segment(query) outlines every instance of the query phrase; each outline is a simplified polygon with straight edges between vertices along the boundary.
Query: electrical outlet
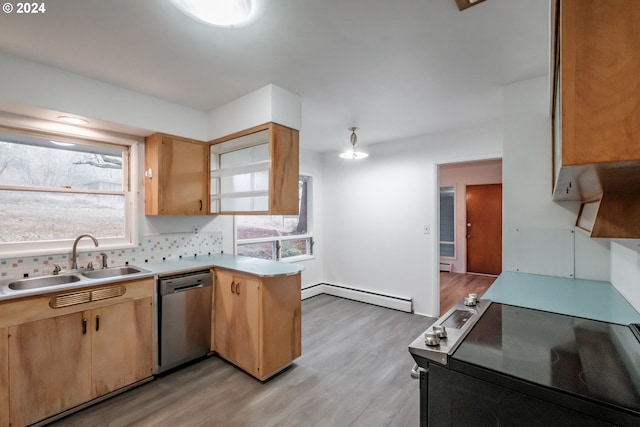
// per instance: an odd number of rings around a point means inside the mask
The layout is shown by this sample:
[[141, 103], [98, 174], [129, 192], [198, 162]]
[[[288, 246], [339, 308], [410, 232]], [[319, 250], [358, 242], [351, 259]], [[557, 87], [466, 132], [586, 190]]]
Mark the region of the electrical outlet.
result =
[[200, 227], [195, 226], [193, 228], [192, 226], [192, 231], [194, 236], [198, 236], [200, 231], [199, 228]]
[[431, 230], [430, 225], [425, 225], [423, 230], [424, 234], [430, 234], [431, 232]]

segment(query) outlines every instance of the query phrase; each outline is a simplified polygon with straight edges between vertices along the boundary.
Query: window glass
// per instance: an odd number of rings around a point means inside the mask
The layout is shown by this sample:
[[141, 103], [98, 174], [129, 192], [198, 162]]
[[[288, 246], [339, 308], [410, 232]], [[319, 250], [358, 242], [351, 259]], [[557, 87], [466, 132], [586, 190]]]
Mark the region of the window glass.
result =
[[310, 209], [311, 178], [307, 176], [300, 176], [299, 185], [299, 215], [238, 215], [235, 220], [237, 241], [236, 254], [266, 259], [281, 259], [312, 255], [312, 246], [313, 238], [311, 230]]
[[440, 187], [440, 257], [455, 257], [455, 194], [454, 187]]
[[53, 136], [26, 133], [18, 131], [14, 134], [9, 129], [1, 129], [0, 134], [0, 217], [3, 223], [0, 233], [0, 244], [5, 244], [73, 239], [83, 233], [90, 233], [99, 238], [128, 238], [126, 208], [128, 165], [128, 147], [108, 144], [58, 138]]

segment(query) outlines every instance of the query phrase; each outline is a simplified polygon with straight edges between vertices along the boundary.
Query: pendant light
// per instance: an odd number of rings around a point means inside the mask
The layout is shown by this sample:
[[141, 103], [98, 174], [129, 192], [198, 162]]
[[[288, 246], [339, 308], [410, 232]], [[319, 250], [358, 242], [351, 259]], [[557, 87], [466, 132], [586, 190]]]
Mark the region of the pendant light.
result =
[[352, 145], [351, 149], [340, 154], [340, 158], [351, 160], [357, 160], [362, 159], [368, 157], [368, 153], [357, 151], [355, 147], [357, 140], [357, 136], [355, 132], [360, 128], [356, 127], [352, 127], [348, 129], [352, 132], [350, 136], [350, 141]]

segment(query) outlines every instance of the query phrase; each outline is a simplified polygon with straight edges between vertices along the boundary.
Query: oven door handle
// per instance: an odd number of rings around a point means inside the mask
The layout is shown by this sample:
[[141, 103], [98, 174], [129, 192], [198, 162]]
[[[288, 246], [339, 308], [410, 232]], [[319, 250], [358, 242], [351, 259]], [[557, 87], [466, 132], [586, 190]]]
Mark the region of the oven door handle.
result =
[[416, 362], [410, 372], [410, 375], [412, 379], [419, 380], [420, 378], [420, 372], [423, 371], [427, 371], [423, 368], [419, 367], [417, 363]]

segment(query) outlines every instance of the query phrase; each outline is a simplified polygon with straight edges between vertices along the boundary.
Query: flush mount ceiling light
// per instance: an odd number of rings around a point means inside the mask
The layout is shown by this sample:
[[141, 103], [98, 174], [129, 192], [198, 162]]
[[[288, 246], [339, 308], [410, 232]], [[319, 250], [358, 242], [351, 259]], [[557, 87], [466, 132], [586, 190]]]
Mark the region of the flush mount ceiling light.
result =
[[484, 1], [486, 0], [455, 0], [456, 3], [460, 11], [461, 11]]
[[350, 136], [350, 141], [353, 147], [349, 150], [340, 154], [340, 158], [351, 160], [357, 160], [362, 159], [368, 157], [368, 153], [357, 151], [355, 147], [357, 140], [357, 136], [355, 132], [359, 127], [352, 127], [348, 129], [352, 132]]
[[66, 123], [78, 125], [88, 125], [90, 122], [86, 120], [78, 117], [70, 116], [58, 116], [58, 120], [59, 120]]
[[258, 14], [259, 8], [259, 0], [170, 0], [173, 4], [190, 17], [205, 23], [217, 26], [226, 27], [234, 27], [246, 25], [254, 21]]

